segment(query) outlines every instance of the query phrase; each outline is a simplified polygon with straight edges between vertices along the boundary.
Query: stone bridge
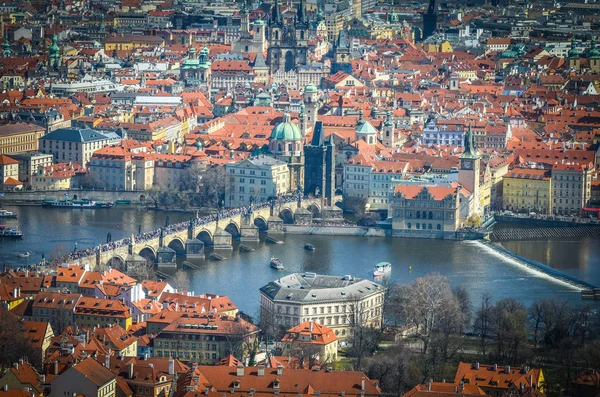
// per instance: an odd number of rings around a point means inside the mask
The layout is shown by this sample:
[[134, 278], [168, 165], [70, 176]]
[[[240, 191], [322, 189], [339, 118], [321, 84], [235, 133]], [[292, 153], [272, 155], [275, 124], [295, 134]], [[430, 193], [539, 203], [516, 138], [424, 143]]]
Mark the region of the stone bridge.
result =
[[[112, 244], [115, 248], [104, 247], [88, 256], [73, 260], [79, 264], [88, 264], [92, 270], [107, 265], [120, 269], [126, 269], [128, 265], [138, 262], [152, 261], [161, 266], [176, 266], [175, 261], [176, 257], [197, 258], [204, 258], [204, 247], [210, 247], [216, 250], [232, 250], [232, 240], [237, 239], [243, 241], [259, 241], [259, 232], [273, 234], [283, 233], [283, 224], [310, 224], [315, 219], [341, 219], [342, 211], [337, 207], [321, 207], [320, 199], [303, 199], [300, 204], [296, 201], [278, 203], [271, 207], [254, 208], [250, 214], [240, 210], [228, 210], [226, 215], [217, 220], [174, 225], [151, 232], [152, 237], [142, 240], [133, 238], [116, 241]], [[340, 202], [342, 197], [336, 197], [335, 203]]]

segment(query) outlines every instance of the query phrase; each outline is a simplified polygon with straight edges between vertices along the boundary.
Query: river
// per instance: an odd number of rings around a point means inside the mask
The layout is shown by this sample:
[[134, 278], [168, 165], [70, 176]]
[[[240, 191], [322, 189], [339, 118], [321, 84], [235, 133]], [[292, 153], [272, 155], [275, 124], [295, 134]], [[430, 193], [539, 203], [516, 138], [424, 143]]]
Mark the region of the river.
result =
[[[191, 289], [198, 294], [207, 292], [228, 295], [247, 315], [256, 316], [258, 311], [260, 287], [283, 274], [306, 271], [341, 275], [350, 274], [357, 277], [370, 277], [373, 265], [381, 261], [393, 263], [392, 278], [394, 282], [407, 283], [430, 272], [438, 272], [448, 277], [453, 286], [464, 285], [468, 290], [475, 305], [484, 292], [489, 292], [496, 299], [513, 297], [527, 304], [537, 299], [551, 297], [567, 300], [575, 304], [582, 304], [579, 292], [545, 277], [533, 274], [475, 242], [410, 239], [308, 236], [289, 235], [284, 237], [285, 244], [278, 245], [262, 242], [252, 245], [256, 251], [247, 253], [236, 250], [224, 253], [226, 261], [197, 260], [191, 261], [200, 265], [200, 270], [188, 270]], [[168, 217], [171, 224], [189, 219], [190, 214], [178, 212], [160, 212], [146, 211], [135, 206], [115, 207], [111, 209], [79, 210], [6, 206], [8, 210], [19, 213], [18, 219], [4, 220], [5, 224], [19, 227], [24, 233], [23, 240], [0, 240], [0, 261], [12, 268], [39, 261], [42, 254], [49, 255], [57, 246], [70, 250], [77, 244], [80, 249], [105, 242], [108, 232], [114, 241], [138, 231], [139, 226], [144, 231], [164, 225]], [[505, 242], [504, 246], [524, 256], [550, 265], [590, 283], [600, 286], [600, 239], [570, 239], [568, 240]], [[274, 270], [267, 265], [272, 255], [282, 260], [286, 268], [282, 273]], [[317, 249], [313, 252], [303, 250], [304, 243], [312, 243]], [[31, 258], [18, 258], [16, 253], [31, 252]]]

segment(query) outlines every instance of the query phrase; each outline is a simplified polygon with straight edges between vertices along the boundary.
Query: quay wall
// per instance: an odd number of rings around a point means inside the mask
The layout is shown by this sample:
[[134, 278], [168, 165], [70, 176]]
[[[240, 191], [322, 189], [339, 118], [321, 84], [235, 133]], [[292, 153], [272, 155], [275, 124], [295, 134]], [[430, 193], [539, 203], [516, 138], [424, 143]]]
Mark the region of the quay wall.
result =
[[[74, 198], [76, 194], [78, 199], [87, 199], [99, 201], [131, 200], [132, 203], [152, 202], [149, 196], [145, 191], [129, 191], [107, 190], [79, 190], [73, 189], [68, 191], [70, 198]], [[38, 205], [45, 197], [54, 197], [58, 199], [63, 199], [66, 191], [55, 191], [33, 191], [11, 192], [5, 192], [4, 196], [0, 197], [0, 204], [5, 205]]]
[[491, 243], [486, 241], [479, 241], [478, 243], [483, 245], [494, 251], [498, 254], [506, 258], [507, 257], [514, 260], [514, 262], [528, 269], [538, 273], [541, 273], [557, 281], [561, 282], [579, 290], [592, 289], [596, 287], [591, 284], [572, 276], [558, 270], [554, 269], [549, 266], [517, 254], [516, 253], [505, 248], [498, 244]]
[[389, 231], [384, 230], [379, 228], [371, 227], [338, 226], [322, 226], [300, 225], [284, 225], [284, 231], [286, 234], [307, 235], [341, 236], [352, 236], [375, 237], [384, 237], [390, 235]]
[[564, 220], [546, 219], [540, 218], [524, 217], [500, 215], [496, 214], [494, 216], [495, 222], [507, 224], [511, 224], [524, 225], [535, 227], [565, 227], [590, 226], [600, 227], [600, 222], [596, 221], [596, 222], [589, 221], [585, 222], [576, 222]]

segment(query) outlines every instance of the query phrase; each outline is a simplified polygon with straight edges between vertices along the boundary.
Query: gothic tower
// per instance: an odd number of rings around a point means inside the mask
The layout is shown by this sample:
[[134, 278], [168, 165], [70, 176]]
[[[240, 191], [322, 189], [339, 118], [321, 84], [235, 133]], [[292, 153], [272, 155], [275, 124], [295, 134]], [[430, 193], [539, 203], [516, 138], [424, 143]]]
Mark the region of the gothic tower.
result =
[[394, 147], [394, 137], [395, 129], [394, 124], [391, 117], [391, 112], [389, 109], [386, 114], [385, 120], [383, 124], [382, 133], [382, 141], [385, 147]]
[[568, 64], [570, 69], [580, 70], [580, 55], [577, 50], [576, 47], [576, 42], [574, 36], [571, 41], [571, 48], [568, 52]]
[[600, 52], [596, 47], [596, 37], [594, 36], [591, 41], [591, 46], [590, 50], [588, 54], [589, 66], [590, 70], [595, 73], [600, 72]]
[[458, 180], [459, 184], [473, 194], [473, 203], [474, 204], [472, 213], [479, 213], [479, 190], [480, 168], [480, 157], [474, 145], [474, 140], [470, 125], [464, 139], [464, 153], [459, 157], [460, 162]]
[[304, 147], [305, 162], [305, 176], [304, 185], [306, 194], [316, 195], [319, 194], [321, 198], [321, 208], [328, 206], [333, 206], [333, 199], [335, 195], [335, 147], [332, 141], [332, 134], [326, 141], [322, 121], [317, 121], [314, 130], [311, 142]]
[[438, 4], [437, 0], [429, 0], [429, 6], [427, 12], [423, 16], [423, 37], [422, 35], [423, 41], [429, 37], [434, 33], [437, 28], [438, 8]]

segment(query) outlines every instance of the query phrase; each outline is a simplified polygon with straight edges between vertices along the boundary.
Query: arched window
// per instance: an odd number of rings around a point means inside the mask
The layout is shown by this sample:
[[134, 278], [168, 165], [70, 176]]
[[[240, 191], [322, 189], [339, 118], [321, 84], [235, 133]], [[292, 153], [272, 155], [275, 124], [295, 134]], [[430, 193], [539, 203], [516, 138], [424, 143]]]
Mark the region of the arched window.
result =
[[428, 224], [428, 229], [431, 230], [432, 230], [432, 224], [430, 224], [432, 223]]
[[416, 214], [416, 218], [419, 219], [420, 219], [420, 211], [417, 211]]
[[279, 38], [279, 32], [277, 29], [275, 32], [275, 40], [278, 40]]
[[411, 229], [411, 223], [408, 223], [407, 225], [408, 229]]
[[424, 231], [427, 227], [425, 223], [422, 224], [422, 229], [424, 229]]
[[429, 219], [433, 219], [433, 215], [432, 211], [429, 211], [428, 217]]
[[282, 148], [281, 143], [278, 143], [278, 151], [281, 152], [282, 150]]
[[441, 230], [441, 224], [437, 224], [437, 229], [438, 231]]

